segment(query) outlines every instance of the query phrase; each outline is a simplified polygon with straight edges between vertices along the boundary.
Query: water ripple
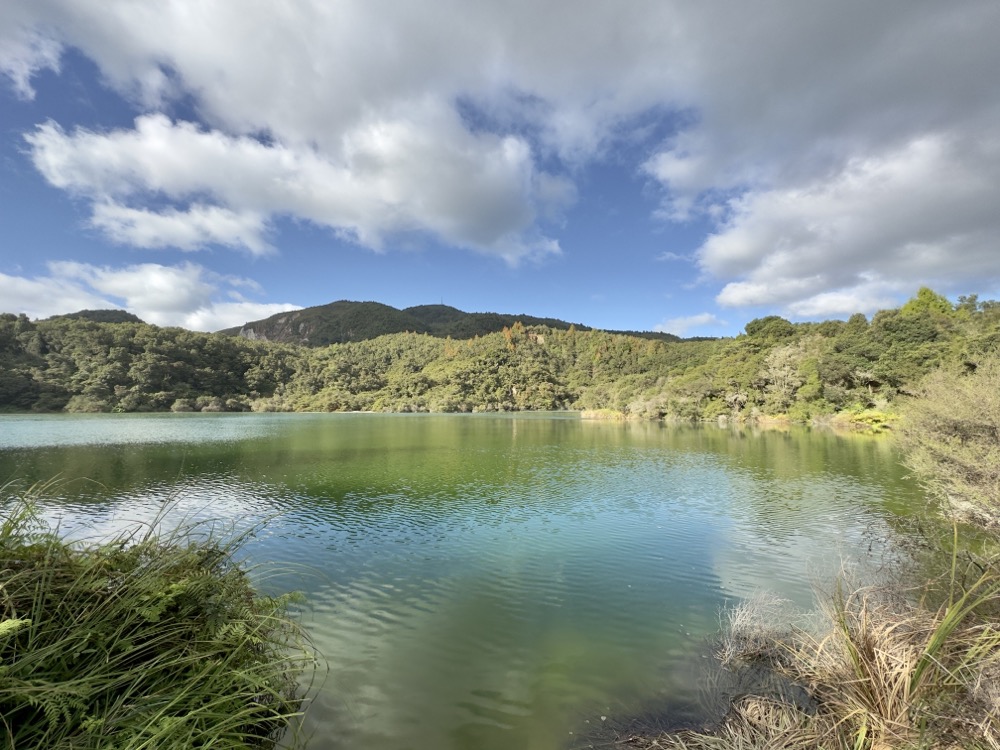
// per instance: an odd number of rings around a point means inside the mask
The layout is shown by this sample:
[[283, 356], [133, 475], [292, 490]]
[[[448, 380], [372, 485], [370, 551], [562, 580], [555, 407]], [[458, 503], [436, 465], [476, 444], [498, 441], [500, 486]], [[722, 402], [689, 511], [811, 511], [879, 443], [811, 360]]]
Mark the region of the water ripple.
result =
[[168, 512], [164, 523], [218, 519], [233, 530], [258, 529], [245, 554], [264, 566], [258, 577], [265, 590], [302, 589], [308, 596], [304, 622], [331, 666], [330, 677], [308, 712], [314, 750], [414, 748], [489, 750], [531, 746], [556, 750], [575, 732], [613, 710], [697, 712], [697, 686], [724, 606], [765, 587], [803, 607], [812, 607], [812, 580], [831, 580], [844, 558], [860, 566], [872, 538], [889, 539], [895, 511], [908, 496], [891, 454], [821, 435], [774, 436], [712, 430], [496, 417], [390, 419], [353, 415], [345, 419], [303, 418], [237, 422], [222, 430], [232, 441], [92, 448], [85, 437], [49, 448], [46, 433], [0, 453], [0, 470], [30, 474], [60, 465], [70, 478], [99, 465], [101, 484], [70, 481], [48, 505], [48, 512], [93, 536]]

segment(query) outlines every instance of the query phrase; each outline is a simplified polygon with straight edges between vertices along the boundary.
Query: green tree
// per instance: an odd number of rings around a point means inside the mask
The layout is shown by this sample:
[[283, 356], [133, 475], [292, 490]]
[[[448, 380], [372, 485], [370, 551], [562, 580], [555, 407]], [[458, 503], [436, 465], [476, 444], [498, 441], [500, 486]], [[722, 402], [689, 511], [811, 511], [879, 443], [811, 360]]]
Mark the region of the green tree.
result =
[[906, 302], [899, 311], [904, 316], [931, 315], [940, 315], [949, 316], [954, 312], [954, 307], [946, 298], [927, 287], [921, 287], [913, 298]]
[[935, 371], [922, 382], [915, 397], [906, 404], [903, 421], [899, 431], [907, 462], [922, 478], [927, 487], [959, 516], [990, 526], [1000, 526], [1000, 354], [996, 353], [980, 361], [973, 370], [951, 367]]

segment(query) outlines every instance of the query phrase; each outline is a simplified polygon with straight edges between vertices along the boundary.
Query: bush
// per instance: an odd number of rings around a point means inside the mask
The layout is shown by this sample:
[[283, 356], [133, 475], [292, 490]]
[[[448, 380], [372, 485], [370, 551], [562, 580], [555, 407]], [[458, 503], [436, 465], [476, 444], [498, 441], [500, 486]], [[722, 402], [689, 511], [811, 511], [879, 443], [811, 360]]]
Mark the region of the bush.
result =
[[978, 364], [972, 372], [941, 370], [926, 377], [917, 395], [904, 406], [904, 418], [899, 430], [907, 465], [917, 473], [930, 491], [944, 501], [954, 514], [985, 526], [1000, 526], [1000, 356], [994, 355]]
[[76, 395], [71, 397], [64, 407], [64, 411], [76, 413], [96, 413], [107, 412], [111, 410], [110, 404], [106, 400], [84, 395]]
[[22, 750], [180, 748], [209, 747], [218, 750], [272, 748], [300, 709], [300, 678], [315, 661], [302, 632], [289, 613], [290, 597], [263, 597], [254, 591], [246, 571], [232, 561], [239, 540], [223, 544], [190, 528], [170, 533], [136, 529], [97, 545], [66, 542], [39, 520], [31, 500], [8, 492], [0, 500], [6, 518], [0, 526], [0, 675], [0, 746]]

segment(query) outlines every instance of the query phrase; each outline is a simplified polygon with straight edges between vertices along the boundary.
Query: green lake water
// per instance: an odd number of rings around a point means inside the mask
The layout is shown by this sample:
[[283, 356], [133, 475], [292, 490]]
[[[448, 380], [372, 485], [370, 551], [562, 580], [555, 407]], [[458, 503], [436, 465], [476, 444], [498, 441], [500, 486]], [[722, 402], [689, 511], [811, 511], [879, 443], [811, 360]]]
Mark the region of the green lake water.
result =
[[722, 609], [763, 588], [809, 610], [815, 584], [831, 583], [844, 563], [869, 576], [892, 560], [899, 519], [924, 502], [915, 484], [904, 476], [890, 441], [803, 430], [788, 432], [582, 421], [574, 415], [184, 415], [0, 416], [0, 481], [60, 479], [50, 491], [45, 511], [71, 535], [100, 535], [155, 516], [165, 503], [172, 503], [169, 522], [215, 517], [240, 528], [268, 520], [245, 552], [263, 566], [265, 588], [302, 590], [309, 598], [303, 620], [329, 666], [306, 714], [311, 750], [553, 750], [602, 744], [642, 724], [693, 725], [711, 716], [712, 646]]

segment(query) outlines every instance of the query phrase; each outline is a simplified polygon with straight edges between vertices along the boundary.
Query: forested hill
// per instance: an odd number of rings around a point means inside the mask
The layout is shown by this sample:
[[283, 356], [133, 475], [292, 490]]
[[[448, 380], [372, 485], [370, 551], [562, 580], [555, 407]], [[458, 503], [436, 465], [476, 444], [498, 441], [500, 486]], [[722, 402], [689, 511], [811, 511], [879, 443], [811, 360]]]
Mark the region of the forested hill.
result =
[[123, 310], [111, 309], [89, 310], [85, 309], [74, 313], [70, 313], [52, 317], [59, 318], [86, 320], [102, 323], [144, 323], [138, 316]]
[[[426, 305], [410, 307], [402, 310], [376, 302], [358, 302], [342, 300], [327, 304], [279, 314], [224, 330], [218, 333], [252, 339], [317, 347], [337, 343], [368, 340], [387, 334], [407, 332], [424, 333], [443, 338], [467, 339], [499, 332], [518, 323], [525, 326], [543, 326], [558, 330], [579, 329], [588, 330], [587, 326], [556, 319], [519, 314], [481, 313], [468, 313], [446, 305]], [[678, 337], [671, 334], [652, 332], [642, 333], [609, 331], [662, 341], [679, 341]]]
[[[8, 314], [0, 315], [0, 411], [230, 411], [234, 410], [333, 411], [359, 410], [444, 412], [573, 409], [607, 409], [633, 417], [702, 420], [723, 417], [741, 420], [763, 415], [785, 415], [795, 421], [821, 421], [833, 413], [891, 409], [895, 398], [912, 391], [923, 376], [939, 366], [967, 372], [1000, 350], [1000, 303], [968, 297], [955, 304], [924, 288], [901, 308], [877, 312], [870, 320], [858, 313], [846, 321], [795, 324], [774, 315], [750, 321], [739, 337], [701, 341], [659, 341], [593, 330], [515, 323], [497, 332], [464, 339], [435, 337], [425, 333], [394, 333], [367, 340], [312, 347], [158, 327], [138, 322], [98, 322], [85, 318], [60, 317], [39, 321]], [[421, 309], [427, 319], [448, 318], [447, 309]]]

